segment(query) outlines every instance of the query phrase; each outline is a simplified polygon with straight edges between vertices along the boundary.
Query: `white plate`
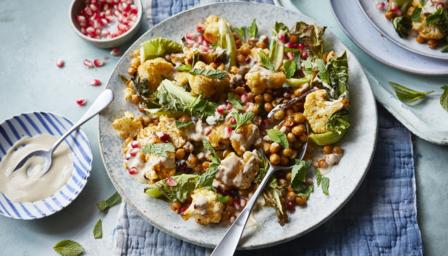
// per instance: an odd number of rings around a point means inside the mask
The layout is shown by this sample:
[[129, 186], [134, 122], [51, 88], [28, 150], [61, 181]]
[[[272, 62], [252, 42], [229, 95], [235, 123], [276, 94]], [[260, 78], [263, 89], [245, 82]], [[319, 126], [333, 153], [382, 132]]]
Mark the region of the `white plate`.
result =
[[[444, 60], [448, 60], [448, 53], [444, 53], [439, 50], [441, 49], [432, 49], [426, 44], [421, 44], [417, 42], [413, 36], [409, 36], [406, 38], [402, 38], [398, 35], [393, 26], [392, 22], [386, 19], [384, 15], [384, 11], [379, 11], [376, 7], [377, 2], [370, 0], [358, 0], [357, 2], [369, 20], [379, 32], [383, 34], [396, 44], [412, 52], [425, 56], [438, 59]], [[448, 62], [445, 63], [448, 65]]]
[[[186, 32], [193, 31], [197, 22], [211, 14], [223, 16], [236, 26], [247, 25], [256, 17], [261, 33], [271, 33], [275, 21], [281, 21], [291, 26], [297, 21], [314, 22], [302, 14], [270, 5], [238, 2], [215, 4], [192, 9], [167, 19], [147, 32], [131, 46], [118, 63], [108, 83], [107, 87], [113, 90], [116, 96], [111, 105], [100, 114], [99, 125], [100, 146], [104, 164], [113, 183], [121, 195], [147, 220], [161, 230], [176, 237], [201, 246], [212, 247], [222, 238], [227, 227], [219, 225], [202, 226], [192, 221], [183, 221], [180, 216], [169, 209], [169, 204], [161, 200], [149, 198], [143, 193], [144, 185], [138, 183], [127, 174], [123, 167], [123, 158], [121, 150], [122, 142], [111, 126], [114, 119], [123, 115], [123, 111], [132, 111], [137, 113], [137, 109], [125, 101], [123, 97], [124, 86], [120, 80], [119, 74], [126, 74], [130, 59], [130, 52], [138, 48], [139, 44], [144, 41], [156, 36], [164, 36], [179, 40]], [[345, 150], [345, 155], [341, 162], [328, 176], [331, 180], [330, 191], [330, 196], [326, 196], [317, 188], [311, 197], [307, 207], [297, 209], [294, 214], [290, 214], [290, 223], [282, 227], [278, 225], [273, 208], [265, 208], [256, 214], [257, 224], [247, 228], [243, 236], [242, 249], [252, 249], [270, 246], [291, 240], [312, 230], [327, 220], [341, 208], [354, 193], [361, 183], [368, 169], [374, 150], [377, 128], [377, 117], [375, 101], [368, 81], [361, 66], [352, 53], [348, 52], [349, 61], [352, 110], [351, 114], [352, 126], [342, 144]], [[326, 42], [339, 52], [345, 50], [345, 46], [328, 30], [326, 36]]]

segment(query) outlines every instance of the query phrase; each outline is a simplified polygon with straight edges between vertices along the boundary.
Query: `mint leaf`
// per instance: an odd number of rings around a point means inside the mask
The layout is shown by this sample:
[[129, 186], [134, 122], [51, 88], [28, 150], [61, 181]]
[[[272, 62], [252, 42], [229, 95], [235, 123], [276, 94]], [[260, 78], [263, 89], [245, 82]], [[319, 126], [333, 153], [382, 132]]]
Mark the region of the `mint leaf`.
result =
[[283, 65], [284, 71], [287, 79], [292, 78], [294, 75], [297, 69], [297, 64], [295, 60], [288, 60], [283, 63]]
[[409, 104], [420, 100], [425, 98], [428, 94], [432, 93], [432, 91], [422, 92], [411, 89], [397, 83], [393, 82], [389, 82], [392, 87], [395, 91], [395, 93], [399, 100], [404, 103]]
[[59, 242], [52, 248], [60, 255], [63, 256], [78, 256], [83, 255], [84, 251], [84, 248], [78, 243], [74, 241], [70, 240], [63, 240]]
[[443, 92], [440, 98], [440, 103], [443, 108], [447, 111], [448, 111], [448, 84], [442, 87], [443, 91]]
[[183, 122], [176, 120], [175, 123], [177, 128], [184, 128], [190, 126], [194, 124], [192, 121], [184, 122]]
[[156, 144], [148, 144], [143, 148], [142, 152], [146, 154], [152, 154], [160, 156], [165, 157], [167, 156], [167, 152], [174, 152], [175, 150], [175, 148], [173, 144], [171, 143], [158, 143]]
[[227, 77], [227, 73], [223, 71], [219, 70], [205, 69], [195, 69], [197, 68], [190, 70], [190, 74], [195, 75], [200, 75], [207, 76], [207, 77], [219, 79], [223, 79]]
[[253, 19], [252, 23], [247, 28], [247, 33], [249, 37], [249, 38], [253, 38], [257, 37], [258, 31], [258, 27], [256, 23], [256, 19]]
[[115, 192], [113, 195], [108, 198], [104, 200], [99, 201], [96, 205], [100, 212], [106, 212], [108, 209], [121, 202], [121, 197], [118, 192]]
[[417, 22], [420, 21], [421, 17], [422, 8], [415, 8], [411, 16], [411, 18], [413, 22]]
[[323, 176], [321, 182], [321, 187], [324, 194], [328, 196], [329, 194], [329, 185], [330, 181], [328, 177]]
[[267, 134], [271, 140], [280, 144], [283, 148], [287, 148], [289, 147], [289, 143], [285, 134], [279, 130], [274, 128], [273, 129], [267, 130]]
[[218, 194], [218, 198], [217, 196], [218, 201], [224, 204], [225, 204], [230, 200], [230, 196], [226, 195], [225, 196]]
[[232, 116], [235, 118], [236, 122], [236, 124], [234, 128], [235, 130], [239, 129], [239, 128], [247, 123], [251, 122], [254, 117], [254, 113], [251, 111], [241, 114], [236, 112], [232, 112]]
[[330, 79], [330, 75], [324, 62], [322, 59], [317, 59], [316, 62], [317, 67], [319, 71], [318, 75], [321, 80], [326, 84], [330, 85], [331, 83]]
[[183, 64], [177, 67], [176, 68], [177, 71], [184, 72], [188, 72], [192, 70], [192, 66], [187, 64]]
[[246, 39], [246, 26], [245, 28], [244, 26], [239, 28], [237, 27], [232, 28], [232, 31], [236, 33], [242, 42], [243, 41]]
[[307, 170], [311, 167], [311, 163], [310, 161], [298, 160], [293, 166], [291, 172], [292, 176], [291, 177], [291, 187], [297, 192], [303, 190], [303, 186], [305, 185], [307, 174]]
[[102, 226], [102, 221], [100, 218], [96, 223], [93, 230], [93, 235], [95, 239], [101, 239], [103, 235]]
[[[171, 202], [177, 201], [183, 203], [197, 186], [199, 176], [195, 174], [179, 174], [181, 175], [172, 176], [166, 179], [161, 180], [155, 183], [150, 185], [145, 191], [146, 194], [151, 197], [158, 197], [163, 196]], [[168, 179], [171, 179], [171, 184], [169, 184]]]
[[235, 94], [231, 93], [228, 94], [228, 99], [227, 99], [232, 105], [232, 107], [238, 110], [243, 110], [244, 108], [242, 104]]
[[274, 66], [271, 61], [267, 54], [262, 50], [261, 49], [258, 53], [260, 60], [260, 64], [266, 68], [270, 70], [274, 70]]

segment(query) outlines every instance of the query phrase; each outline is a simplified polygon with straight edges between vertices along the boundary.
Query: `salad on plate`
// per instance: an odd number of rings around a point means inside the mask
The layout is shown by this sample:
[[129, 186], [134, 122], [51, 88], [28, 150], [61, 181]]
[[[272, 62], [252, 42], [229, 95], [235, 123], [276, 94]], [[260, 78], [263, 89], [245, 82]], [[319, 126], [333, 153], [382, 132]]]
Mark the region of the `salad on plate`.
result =
[[[274, 207], [281, 225], [288, 222], [288, 212], [295, 212], [296, 206], [305, 207], [316, 186], [328, 195], [330, 181], [325, 175], [331, 167], [338, 164], [344, 153], [341, 140], [350, 127], [349, 112], [348, 65], [346, 52], [337, 53], [324, 47], [325, 28], [316, 25], [298, 22], [291, 28], [277, 21], [270, 33], [260, 33], [256, 20], [244, 27], [232, 26], [226, 19], [216, 16], [209, 16], [196, 26], [195, 31], [185, 34], [181, 42], [161, 37], [153, 38], [143, 43], [132, 53], [127, 75], [121, 75], [125, 86], [125, 99], [138, 107], [139, 114], [127, 112], [113, 122], [112, 126], [123, 140], [124, 171], [147, 186], [144, 192], [150, 197], [170, 201], [170, 208], [186, 220], [191, 218], [200, 224], [231, 223], [242, 209], [264, 176], [270, 164], [275, 165], [292, 166], [291, 170], [277, 172], [258, 201], [257, 207]], [[307, 141], [305, 157], [301, 160], [296, 158]], [[292, 99], [297, 103], [279, 108]], [[279, 109], [269, 119], [268, 114], [275, 108]]]

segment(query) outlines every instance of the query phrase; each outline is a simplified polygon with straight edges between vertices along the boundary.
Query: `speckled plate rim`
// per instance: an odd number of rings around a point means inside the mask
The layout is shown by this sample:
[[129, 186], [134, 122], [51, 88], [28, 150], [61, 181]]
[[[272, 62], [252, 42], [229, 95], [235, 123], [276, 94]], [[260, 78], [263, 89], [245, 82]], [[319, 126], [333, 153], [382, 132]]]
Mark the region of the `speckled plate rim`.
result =
[[[30, 220], [43, 218], [59, 212], [75, 200], [84, 188], [90, 175], [93, 159], [90, 142], [87, 136], [82, 130], [81, 130], [70, 135], [65, 141], [69, 146], [73, 161], [73, 172], [66, 184], [52, 195], [44, 199], [34, 202], [17, 203], [13, 202], [4, 194], [0, 192], [0, 214], [6, 217], [17, 219]], [[38, 134], [48, 134], [60, 136], [72, 126], [74, 123], [64, 116], [48, 112], [34, 112], [30, 113], [24, 113], [12, 117], [3, 121], [0, 125], [0, 158], [4, 156], [5, 152], [19, 139], [25, 136], [30, 136]]]
[[[271, 246], [289, 241], [307, 233], [314, 229], [329, 219], [345, 205], [358, 189], [366, 174], [372, 160], [376, 142], [378, 121], [375, 102], [369, 82], [359, 63], [350, 51], [345, 47], [343, 48], [348, 52], [350, 65], [354, 64], [356, 70], [355, 77], [360, 80], [355, 91], [366, 94], [363, 104], [369, 105], [369, 118], [359, 116], [366, 120], [354, 119], [355, 124], [350, 133], [345, 139], [344, 144], [353, 145], [353, 136], [358, 143], [363, 139], [367, 141], [367, 148], [363, 147], [365, 155], [361, 160], [355, 157], [355, 153], [350, 150], [351, 159], [352, 163], [339, 164], [346, 166], [356, 166], [356, 174], [351, 187], [338, 198], [338, 193], [333, 195], [336, 205], [329, 210], [324, 207], [320, 209], [324, 216], [320, 216], [304, 229], [297, 231], [293, 224], [297, 219], [297, 213], [314, 207], [312, 201], [327, 200], [329, 204], [333, 203], [319, 191], [314, 193], [308, 206], [303, 210], [299, 210], [290, 216], [291, 222], [287, 225], [280, 227], [277, 222], [273, 220], [275, 215], [272, 209], [263, 209], [255, 215], [261, 216], [265, 222], [260, 223], [266, 227], [258, 230], [247, 227], [243, 238], [244, 242], [238, 249], [256, 249]], [[217, 225], [209, 227], [203, 227], [191, 221], [183, 222], [180, 217], [169, 211], [167, 203], [158, 200], [156, 205], [153, 199], [145, 198], [145, 206], [137, 204], [133, 201], [142, 198], [143, 192], [131, 196], [124, 191], [130, 188], [122, 187], [120, 176], [127, 180], [131, 179], [124, 176], [125, 170], [115, 172], [113, 168], [122, 169], [122, 159], [118, 160], [110, 156], [109, 147], [115, 145], [121, 149], [121, 146], [114, 141], [107, 146], [105, 144], [108, 136], [117, 137], [117, 135], [106, 134], [113, 132], [110, 127], [105, 126], [108, 122], [109, 114], [118, 117], [115, 113], [107, 113], [113, 109], [112, 104], [99, 116], [99, 139], [101, 156], [107, 172], [113, 184], [126, 201], [146, 220], [157, 228], [175, 237], [200, 246], [209, 247], [214, 247], [227, 229]], [[272, 9], [294, 17], [293, 21], [300, 20], [316, 23], [314, 20], [298, 12], [266, 4], [260, 4], [241, 2], [233, 2], [231, 3], [219, 3], [204, 5], [182, 12], [165, 20], [152, 28], [141, 36], [124, 54], [118, 63], [108, 82], [107, 87], [113, 89], [114, 75], [118, 75], [118, 69], [126, 60], [128, 55], [144, 40], [149, 36], [152, 31], [160, 28], [166, 24], [191, 13], [198, 12], [204, 8], [216, 8], [217, 13], [221, 9], [230, 8], [237, 11], [239, 7], [246, 5], [251, 8]], [[165, 207], [161, 210], [164, 214], [154, 213], [157, 218], [147, 216], [147, 208], [152, 205], [156, 208]], [[335, 182], [349, 178], [345, 172], [333, 177]], [[178, 218], [172, 223], [163, 223], [165, 215]], [[254, 242], [251, 240], [257, 238], [260, 232], [270, 232], [262, 239]], [[329, 31], [332, 38], [340, 47], [344, 45]], [[277, 20], [286, 19], [283, 17], [270, 20], [271, 25]], [[368, 131], [361, 131], [363, 127], [367, 121]], [[353, 111], [352, 115], [360, 115], [359, 111]], [[356, 100], [355, 102], [360, 108], [362, 103]], [[143, 186], [131, 185], [142, 189]], [[275, 224], [275, 229], [268, 227]], [[185, 229], [190, 233], [186, 236]], [[308, 224], [303, 221], [299, 224]], [[199, 237], [205, 237], [202, 241]], [[229, 15], [225, 12], [224, 16]], [[208, 14], [200, 14], [203, 16]]]
[[[392, 22], [388, 20], [384, 17], [383, 12], [381, 12], [382, 16], [383, 21], [378, 21], [371, 12], [366, 5], [367, 3], [362, 0], [357, 0], [357, 3], [363, 13], [368, 19], [373, 26], [381, 33], [385, 35], [390, 41], [394, 43], [398, 46], [403, 48], [411, 52], [427, 57], [447, 61], [448, 66], [448, 53], [438, 53], [439, 49], [434, 50], [430, 48], [426, 45], [416, 44], [412, 42], [408, 42], [411, 40], [416, 41], [412, 38], [403, 39], [399, 37], [393, 28]], [[375, 9], [376, 11], [380, 12], [376, 7], [371, 7], [371, 9]], [[376, 3], [370, 0], [370, 3], [375, 5]], [[427, 46], [428, 50], [422, 48]], [[380, 24], [380, 22], [384, 22], [384, 24]]]

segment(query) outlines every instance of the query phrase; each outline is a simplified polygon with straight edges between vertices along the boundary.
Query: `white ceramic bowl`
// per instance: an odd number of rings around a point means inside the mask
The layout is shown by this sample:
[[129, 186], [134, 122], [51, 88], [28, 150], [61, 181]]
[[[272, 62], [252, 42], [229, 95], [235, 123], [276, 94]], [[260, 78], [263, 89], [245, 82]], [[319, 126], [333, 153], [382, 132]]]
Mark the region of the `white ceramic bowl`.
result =
[[121, 35], [115, 38], [109, 39], [97, 39], [89, 37], [80, 32], [80, 27], [76, 20], [76, 16], [80, 13], [81, 9], [84, 8], [84, 0], [73, 0], [70, 7], [70, 19], [72, 27], [78, 36], [100, 48], [111, 48], [119, 46], [130, 40], [133, 36], [137, 33], [141, 23], [143, 14], [143, 10], [142, 5], [140, 0], [134, 0], [135, 5], [137, 6], [138, 10], [137, 18], [132, 27], [127, 31]]

